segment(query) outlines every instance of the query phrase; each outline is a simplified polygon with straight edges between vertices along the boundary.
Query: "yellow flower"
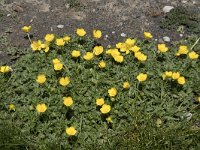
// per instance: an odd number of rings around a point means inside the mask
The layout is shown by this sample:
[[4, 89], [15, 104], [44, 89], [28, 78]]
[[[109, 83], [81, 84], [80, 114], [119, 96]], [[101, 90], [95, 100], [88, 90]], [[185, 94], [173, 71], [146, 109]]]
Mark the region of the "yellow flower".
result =
[[147, 78], [147, 74], [141, 73], [137, 76], [138, 81], [143, 82], [144, 80], [145, 82]]
[[0, 72], [3, 73], [5, 73], [10, 72], [11, 68], [10, 70], [10, 66], [1, 66], [0, 68]]
[[105, 61], [100, 61], [98, 65], [100, 69], [101, 68], [102, 69], [106, 67], [106, 65]]
[[182, 54], [187, 54], [188, 52], [188, 47], [184, 45], [180, 45], [182, 46], [179, 46], [179, 51], [178, 49], [177, 56], [178, 56]]
[[63, 64], [61, 63], [55, 63], [54, 66], [54, 70], [58, 71], [61, 70], [62, 70], [63, 66]]
[[111, 110], [111, 106], [106, 104], [103, 104], [101, 110], [100, 108], [101, 113], [106, 114], [110, 112]]
[[131, 47], [130, 50], [136, 53], [137, 52], [140, 50], [140, 47], [139, 47], [135, 45], [136, 46]]
[[70, 82], [70, 78], [68, 77], [61, 77], [59, 81], [60, 85], [65, 86], [67, 86]]
[[126, 82], [123, 83], [123, 88], [125, 89], [129, 89], [130, 87], [130, 83], [126, 81]]
[[103, 47], [101, 46], [95, 46], [93, 49], [93, 53], [98, 56], [99, 55], [103, 53]]
[[173, 72], [172, 75], [172, 79], [176, 80], [177, 79], [180, 77], [180, 73], [178, 72]]
[[193, 60], [198, 58], [200, 56], [195, 52], [193, 51], [188, 54], [189, 58]]
[[33, 41], [31, 45], [32, 50], [34, 51], [41, 50], [42, 49], [41, 45], [42, 47], [42, 43], [41, 40], [37, 40], [39, 41]]
[[116, 88], [112, 88], [108, 90], [108, 93], [110, 97], [115, 97], [117, 94], [117, 89]]
[[71, 53], [72, 57], [76, 57], [74, 58], [80, 57], [81, 54], [80, 51], [76, 50], [73, 50]]
[[56, 58], [52, 60], [53, 64], [60, 63], [61, 63], [59, 59]]
[[96, 99], [96, 105], [101, 106], [105, 103], [104, 99], [102, 98], [98, 98], [100, 99]]
[[65, 42], [69, 42], [71, 38], [70, 36], [66, 36], [64, 37], [63, 38], [63, 39]]
[[99, 30], [93, 30], [93, 37], [97, 39], [100, 38], [101, 38], [102, 34], [103, 33]]
[[108, 49], [106, 53], [109, 54], [111, 54], [112, 58], [113, 57], [120, 55], [121, 55], [119, 51], [117, 50], [119, 49], [109, 49], [109, 51]]
[[60, 39], [56, 39], [56, 45], [59, 46], [64, 46], [65, 42], [63, 38], [58, 38]]
[[10, 112], [11, 110], [15, 111], [15, 105], [14, 104], [10, 104], [9, 107]]
[[66, 128], [66, 134], [70, 136], [74, 136], [77, 132], [75, 128], [71, 126], [71, 127]]
[[45, 39], [45, 41], [50, 42], [52, 42], [53, 41], [55, 36], [53, 35], [55, 34], [46, 34]]
[[49, 44], [47, 43], [43, 43], [45, 44], [41, 44], [41, 48], [43, 48], [46, 53], [49, 51]]
[[178, 83], [182, 85], [186, 83], [184, 82], [186, 82], [184, 77], [182, 76], [180, 76], [177, 81]]
[[168, 46], [167, 48], [165, 44], [158, 44], [158, 50], [161, 52], [167, 52], [168, 50]]
[[46, 111], [47, 109], [47, 108], [46, 104], [42, 103], [43, 104], [37, 104], [36, 108], [37, 112], [42, 113]]
[[172, 71], [165, 71], [166, 78], [167, 77], [171, 77], [172, 75]]
[[198, 101], [200, 104], [200, 97], [198, 97]]
[[139, 61], [143, 61], [142, 62], [147, 60], [147, 56], [144, 54], [140, 52], [136, 52], [135, 55], [135, 56]]
[[41, 74], [37, 76], [36, 82], [40, 84], [41, 84], [45, 83], [46, 79], [46, 76], [43, 74]]
[[128, 44], [129, 47], [135, 46], [134, 45], [136, 41], [137, 40], [133, 39], [127, 38], [129, 39], [126, 39], [125, 43]]
[[114, 55], [114, 60], [119, 63], [122, 63], [124, 59], [125, 58], [121, 55], [116, 55], [115, 57]]
[[117, 48], [119, 49], [123, 47], [123, 44], [124, 43], [120, 42], [116, 44], [116, 48]]
[[144, 36], [146, 39], [150, 39], [153, 38], [152, 34], [149, 32], [144, 32]]
[[32, 27], [30, 26], [24, 26], [23, 28], [22, 26], [22, 31], [26, 33], [30, 32], [30, 31]]
[[110, 116], [106, 118], [107, 123], [113, 123], [111, 116]]
[[63, 97], [63, 104], [68, 107], [72, 105], [73, 104], [73, 100], [72, 97]]
[[88, 52], [82, 57], [86, 60], [90, 60], [94, 57], [92, 52]]
[[76, 32], [77, 35], [81, 37], [85, 36], [86, 35], [86, 31], [82, 28], [78, 28]]
[[163, 81], [164, 80], [166, 79], [166, 74], [162, 74]]

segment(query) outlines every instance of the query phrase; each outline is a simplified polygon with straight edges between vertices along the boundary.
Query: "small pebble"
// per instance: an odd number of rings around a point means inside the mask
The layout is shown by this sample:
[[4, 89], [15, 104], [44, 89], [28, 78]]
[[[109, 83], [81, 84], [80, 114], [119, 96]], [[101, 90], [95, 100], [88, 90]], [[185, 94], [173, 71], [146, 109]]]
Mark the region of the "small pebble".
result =
[[105, 35], [105, 38], [108, 38], [108, 35]]
[[53, 28], [51, 26], [50, 30], [53, 31]]
[[168, 36], [164, 36], [166, 37], [163, 37], [163, 40], [166, 42], [170, 42], [170, 38]]
[[115, 34], [115, 31], [112, 31], [112, 34]]
[[7, 14], [7, 17], [11, 16], [11, 14]]
[[187, 1], [185, 0], [183, 0], [182, 3], [187, 3]]
[[155, 41], [158, 41], [158, 39], [155, 39]]
[[64, 25], [57, 25], [57, 28], [61, 29], [64, 28]]
[[126, 34], [125, 33], [121, 33], [121, 37], [126, 37]]
[[183, 37], [183, 34], [178, 35], [181, 37]]
[[172, 6], [166, 6], [164, 7], [163, 8], [163, 12], [166, 13], [170, 12], [174, 7]]

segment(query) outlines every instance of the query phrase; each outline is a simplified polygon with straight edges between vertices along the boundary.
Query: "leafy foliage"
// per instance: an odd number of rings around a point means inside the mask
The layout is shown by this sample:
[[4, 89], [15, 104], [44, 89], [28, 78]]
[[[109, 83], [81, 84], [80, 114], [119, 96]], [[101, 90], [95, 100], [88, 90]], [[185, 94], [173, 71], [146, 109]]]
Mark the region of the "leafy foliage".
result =
[[[82, 55], [91, 50], [98, 43], [88, 37], [80, 37], [74, 36], [69, 43], [62, 47], [51, 44], [49, 53], [41, 52], [30, 52], [18, 59], [12, 67], [13, 72], [9, 74], [0, 74], [0, 80], [1, 84], [0, 91], [1, 123], [9, 123], [1, 131], [0, 143], [7, 146], [11, 143], [17, 143], [20, 149], [28, 147], [34, 149], [65, 149], [69, 148], [80, 149], [87, 148], [106, 149], [132, 147], [136, 149], [148, 149], [150, 144], [154, 148], [163, 146], [163, 148], [175, 148], [177, 143], [188, 148], [200, 146], [195, 140], [199, 138], [199, 128], [195, 131], [191, 131], [194, 122], [200, 120], [194, 119], [199, 117], [199, 110], [195, 101], [200, 93], [200, 64], [199, 60], [192, 61], [186, 57], [175, 57], [179, 44], [187, 44], [181, 43], [170, 46], [170, 51], [166, 53], [158, 53], [155, 42], [146, 41], [137, 41], [136, 45], [140, 46], [142, 50], [148, 57], [147, 61], [142, 63], [135, 59], [132, 53], [125, 55], [123, 52], [124, 62], [120, 63], [115, 62], [111, 57], [104, 52], [103, 55], [95, 56], [93, 60], [87, 61], [82, 58], [72, 58], [71, 54], [72, 50], [76, 49], [80, 50]], [[179, 71], [186, 79], [186, 84], [182, 86], [171, 80], [163, 80], [162, 75], [166, 70]], [[111, 113], [104, 115], [101, 113], [95, 103], [96, 98], [105, 98], [106, 103], [111, 105]], [[63, 71], [54, 71], [52, 60], [58, 57], [64, 65]], [[66, 127], [71, 125], [75, 126], [78, 132], [76, 136], [72, 137], [68, 137], [65, 132]], [[42, 114], [37, 113], [35, 108], [38, 103], [43, 103], [47, 104], [48, 108], [46, 112]], [[59, 78], [63, 76], [69, 76], [71, 81], [68, 87], [62, 87], [59, 83]], [[63, 105], [63, 96], [71, 96], [75, 103], [69, 108]], [[139, 83], [135, 77], [141, 72], [148, 73], [148, 79], [143, 83]], [[46, 84], [39, 85], [36, 80], [38, 74], [45, 74], [47, 79]], [[116, 97], [110, 98], [107, 90], [114, 86], [118, 92]], [[97, 64], [103, 59], [107, 64], [106, 68], [100, 69]], [[129, 81], [131, 87], [127, 90], [123, 89], [123, 82]], [[15, 104], [16, 111], [8, 110], [9, 103]], [[194, 120], [187, 121], [187, 115], [190, 111], [193, 115]], [[109, 123], [105, 120], [108, 116], [112, 117], [113, 123]], [[161, 119], [161, 127], [155, 125], [157, 119]], [[187, 47], [191, 47], [193, 43], [188, 39]], [[14, 134], [11, 135], [4, 131], [9, 131]], [[189, 137], [195, 138], [190, 141]], [[200, 46], [198, 44], [194, 50]], [[19, 140], [14, 137], [20, 137]]]

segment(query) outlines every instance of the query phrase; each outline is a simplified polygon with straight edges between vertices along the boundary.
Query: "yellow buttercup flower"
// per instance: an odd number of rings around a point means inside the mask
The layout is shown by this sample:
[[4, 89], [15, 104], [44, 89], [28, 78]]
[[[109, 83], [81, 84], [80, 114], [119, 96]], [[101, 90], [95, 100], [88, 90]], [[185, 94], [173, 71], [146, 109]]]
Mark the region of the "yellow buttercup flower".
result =
[[139, 47], [135, 45], [136, 46], [134, 46], [129, 49], [135, 53], [139, 51], [140, 49], [140, 47]]
[[171, 72], [173, 71], [165, 71], [166, 78], [167, 77], [171, 77], [173, 73]]
[[11, 110], [13, 111], [17, 110], [15, 108], [15, 105], [14, 104], [10, 104], [9, 107], [10, 112]]
[[149, 32], [144, 32], [144, 37], [147, 39], [152, 39], [153, 37], [151, 33]]
[[72, 97], [63, 97], [63, 104], [68, 107], [72, 105], [73, 104], [73, 100]]
[[125, 89], [129, 89], [130, 87], [130, 83], [126, 81], [126, 82], [123, 83], [123, 88]]
[[93, 37], [97, 39], [101, 38], [102, 36], [102, 32], [99, 30], [93, 30]]
[[56, 58], [52, 60], [53, 64], [60, 63], [61, 63], [59, 59], [57, 58]]
[[172, 79], [176, 80], [177, 79], [180, 77], [180, 73], [178, 72], [173, 72], [172, 75]]
[[86, 60], [90, 60], [94, 57], [92, 52], [88, 52], [82, 57]]
[[63, 39], [65, 42], [69, 42], [71, 39], [71, 37], [70, 36], [67, 36], [63, 37]]
[[142, 62], [147, 60], [147, 56], [139, 51], [140, 52], [136, 52], [135, 55], [135, 57], [140, 61]]
[[70, 82], [70, 78], [68, 77], [61, 77], [59, 81], [60, 85], [65, 86], [67, 86]]
[[43, 104], [37, 104], [36, 108], [37, 112], [42, 113], [44, 113], [47, 109], [47, 108], [46, 104], [42, 103]]
[[49, 44], [47, 43], [43, 43], [41, 46], [42, 50], [43, 48], [46, 53], [49, 51]]
[[164, 44], [158, 44], [158, 50], [161, 52], [167, 52], [168, 51], [168, 47]]
[[96, 105], [101, 106], [105, 103], [104, 99], [102, 98], [98, 98], [100, 99], [96, 99]]
[[107, 123], [113, 123], [111, 116], [110, 116], [106, 118]]
[[55, 36], [53, 35], [55, 34], [46, 34], [45, 39], [45, 41], [50, 42], [52, 42], [53, 41]]
[[115, 97], [117, 94], [117, 89], [116, 88], [112, 88], [108, 90], [108, 93], [110, 97]]
[[106, 65], [105, 61], [100, 61], [98, 65], [100, 69], [101, 68], [102, 69], [106, 67]]
[[188, 52], [189, 51], [187, 46], [183, 45], [182, 45], [178, 47], [180, 48], [179, 49], [176, 55], [178, 56], [183, 54], [187, 54]]
[[22, 31], [26, 33], [30, 32], [30, 31], [32, 27], [30, 26], [24, 26], [23, 28], [22, 26]]
[[128, 44], [129, 47], [135, 46], [134, 45], [136, 41], [137, 40], [133, 39], [127, 38], [129, 39], [126, 39], [125, 43]]
[[101, 113], [106, 114], [110, 112], [111, 110], [111, 106], [106, 104], [103, 104], [101, 110], [100, 108]]
[[40, 84], [41, 84], [45, 83], [46, 79], [46, 76], [43, 74], [41, 74], [37, 76], [36, 82]]
[[77, 35], [81, 37], [85, 36], [86, 35], [86, 31], [82, 28], [78, 28], [76, 32]]
[[195, 52], [193, 51], [188, 54], [188, 55], [191, 60], [194, 60], [198, 58], [200, 56]]
[[147, 74], [141, 73], [137, 76], [138, 81], [141, 82], [146, 81], [147, 77]]
[[66, 134], [70, 136], [74, 136], [77, 132], [75, 128], [71, 126], [71, 127], [66, 128]]
[[198, 97], [198, 101], [200, 104], [200, 97]]
[[124, 59], [125, 58], [121, 55], [116, 55], [115, 57], [114, 55], [114, 60], [119, 63], [122, 63]]
[[54, 70], [58, 71], [61, 70], [62, 70], [63, 66], [63, 64], [61, 63], [55, 63], [54, 66]]
[[180, 76], [177, 80], [178, 83], [182, 85], [186, 83], [184, 82], [186, 82], [184, 77], [182, 76]]
[[71, 53], [72, 57], [76, 57], [74, 58], [80, 57], [81, 54], [79, 50], [73, 50]]
[[10, 70], [10, 66], [1, 66], [0, 68], [0, 72], [3, 73], [5, 73], [10, 72], [11, 68]]
[[101, 46], [95, 46], [93, 49], [93, 53], [98, 56], [99, 55], [103, 53], [103, 47]]
[[31, 47], [33, 51], [38, 51], [36, 50], [40, 51], [42, 48], [42, 46], [41, 48], [42, 44], [41, 40], [37, 40], [39, 41], [33, 41], [31, 45]]
[[63, 38], [58, 38], [60, 39], [56, 39], [56, 45], [59, 46], [64, 46], [65, 44], [65, 42]]

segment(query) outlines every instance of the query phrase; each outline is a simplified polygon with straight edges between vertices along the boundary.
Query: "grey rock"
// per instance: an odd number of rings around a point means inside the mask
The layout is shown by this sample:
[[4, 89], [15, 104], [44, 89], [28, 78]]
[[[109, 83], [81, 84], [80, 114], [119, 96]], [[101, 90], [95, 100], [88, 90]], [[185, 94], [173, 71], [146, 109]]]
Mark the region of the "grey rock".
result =
[[168, 36], [164, 36], [163, 39], [165, 42], [170, 42], [170, 38]]
[[125, 33], [121, 33], [121, 37], [126, 37], [126, 34]]
[[174, 7], [172, 6], [164, 6], [163, 8], [163, 12], [166, 13], [170, 12]]
[[61, 29], [64, 28], [64, 25], [60, 25], [62, 24], [58, 25], [57, 24], [57, 28]]

